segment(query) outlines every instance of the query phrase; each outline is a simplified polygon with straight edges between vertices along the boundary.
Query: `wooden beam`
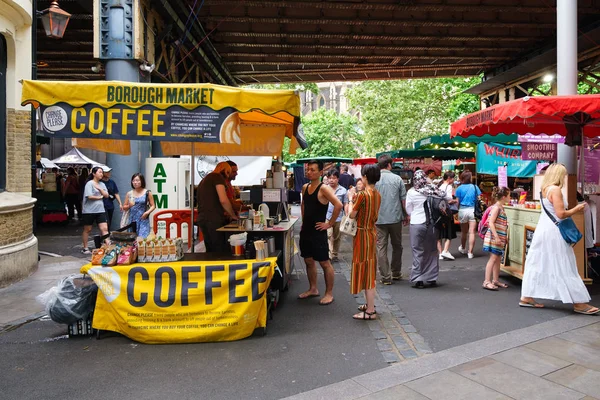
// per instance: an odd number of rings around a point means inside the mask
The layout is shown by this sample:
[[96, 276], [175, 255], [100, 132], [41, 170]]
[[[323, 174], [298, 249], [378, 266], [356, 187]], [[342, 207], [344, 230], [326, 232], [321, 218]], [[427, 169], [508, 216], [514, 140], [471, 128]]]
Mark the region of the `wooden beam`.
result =
[[307, 25], [340, 25], [363, 26], [390, 26], [421, 27], [426, 26], [430, 28], [466, 28], [505, 29], [515, 28], [516, 29], [526, 28], [543, 29], [556, 29], [556, 23], [528, 22], [509, 22], [487, 21], [462, 21], [458, 20], [434, 21], [426, 19], [406, 18], [372, 19], [340, 18], [323, 18], [319, 19], [305, 18], [273, 17], [262, 17], [219, 15], [215, 13], [199, 18], [203, 21], [218, 23], [227, 22], [239, 24], [251, 23], [252, 24], [276, 24], [280, 25], [284, 24]]
[[[274, 38], [285, 39], [304, 39], [308, 40], [327, 39], [350, 41], [376, 40], [379, 41], [436, 41], [434, 42], [445, 41], [474, 42], [491, 42], [496, 43], [500, 41], [521, 42], [530, 42], [534, 38], [542, 37], [545, 35], [535, 35], [513, 36], [506, 34], [493, 36], [471, 35], [466, 36], [448, 35], [444, 35], [442, 31], [440, 36], [411, 34], [379, 34], [381, 35], [360, 33], [350, 34], [307, 33], [294, 33], [290, 32], [282, 33], [238, 32], [226, 31], [220, 31], [211, 35], [216, 40], [223, 41], [224, 38], [265, 38], [270, 39]], [[490, 32], [494, 35], [502, 32]]]
[[328, 70], [318, 69], [310, 69], [270, 71], [248, 71], [232, 72], [236, 78], [245, 77], [257, 77], [277, 75], [279, 77], [299, 75], [338, 74], [361, 74], [368, 73], [372, 74], [383, 73], [394, 73], [401, 72], [406, 73], [412, 71], [432, 71], [449, 70], [454, 71], [457, 69], [470, 69], [472, 70], [481, 68], [490, 67], [485, 65], [432, 65], [427, 65], [423, 66], [416, 66], [406, 67], [398, 66], [386, 68], [370, 68], [366, 69], [362, 68], [332, 69]]
[[[312, 58], [317, 60], [330, 59], [343, 59], [347, 60], [354, 59], [358, 60], [367, 59], [386, 59], [391, 61], [399, 55], [344, 55], [316, 54], [284, 54], [280, 53], [272, 54], [243, 53], [229, 53], [223, 52], [221, 57], [261, 58], [261, 61], [267, 61], [273, 58], [304, 59], [310, 59]], [[455, 60], [462, 59], [466, 61], [479, 60], [505, 60], [510, 59], [510, 57], [502, 56], [463, 56], [459, 55], [455, 56], [438, 56], [416, 55], [402, 55], [402, 58], [407, 60], [411, 59], [416, 60], [433, 60], [437, 59], [442, 60], [447, 59], [451, 59]]]
[[[451, 12], [472, 13], [476, 10], [479, 13], [503, 13], [556, 14], [555, 2], [548, 2], [541, 6], [524, 6], [519, 4], [477, 5], [452, 5], [444, 3], [440, 4], [409, 4], [405, 5], [386, 2], [351, 2], [347, 1], [343, 2], [337, 1], [333, 2], [321, 1], [267, 1], [245, 0], [243, 6], [250, 8], [292, 8], [307, 9], [305, 8], [348, 10], [382, 11], [399, 12], [438, 12], [447, 13]], [[213, 6], [234, 7], [239, 5], [239, 0], [205, 0], [204, 6]], [[583, 14], [600, 14], [600, 2], [594, 0], [591, 6], [578, 6], [578, 13]]]
[[326, 50], [344, 50], [393, 51], [397, 52], [406, 51], [443, 51], [466, 52], [482, 51], [499, 52], [522, 52], [522, 47], [510, 47], [510, 48], [494, 46], [495, 47], [468, 47], [462, 46], [458, 47], [444, 46], [399, 46], [379, 45], [375, 44], [371, 45], [335, 45], [315, 43], [311, 44], [294, 44], [272, 43], [259, 43], [221, 42], [220, 47], [264, 48], [279, 49]]

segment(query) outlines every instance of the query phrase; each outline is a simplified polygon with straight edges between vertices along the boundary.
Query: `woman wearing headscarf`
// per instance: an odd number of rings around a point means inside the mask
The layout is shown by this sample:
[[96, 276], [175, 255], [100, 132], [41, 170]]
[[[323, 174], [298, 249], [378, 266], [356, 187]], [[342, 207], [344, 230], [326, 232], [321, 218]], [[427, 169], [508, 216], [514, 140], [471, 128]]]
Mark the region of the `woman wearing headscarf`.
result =
[[413, 253], [413, 260], [410, 278], [414, 288], [425, 288], [425, 283], [434, 288], [437, 284], [439, 265], [438, 253], [436, 248], [437, 240], [437, 234], [435, 226], [428, 221], [425, 205], [428, 196], [436, 196], [444, 199], [445, 194], [436, 186], [429, 182], [424, 171], [418, 169], [413, 176], [413, 187], [407, 192], [406, 203], [406, 210], [410, 217], [410, 233], [411, 245]]

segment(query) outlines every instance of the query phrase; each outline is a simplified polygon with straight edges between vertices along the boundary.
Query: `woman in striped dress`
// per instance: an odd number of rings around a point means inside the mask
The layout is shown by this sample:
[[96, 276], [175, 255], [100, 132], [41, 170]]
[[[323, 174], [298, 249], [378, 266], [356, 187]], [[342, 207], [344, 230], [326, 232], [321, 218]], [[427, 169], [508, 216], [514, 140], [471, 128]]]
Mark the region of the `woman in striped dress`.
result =
[[500, 263], [507, 241], [507, 234], [508, 224], [504, 206], [510, 199], [510, 191], [505, 187], [493, 187], [492, 197], [496, 202], [489, 214], [487, 222], [487, 231], [485, 235], [483, 246], [483, 250], [491, 254], [486, 266], [485, 279], [482, 287], [487, 290], [491, 290], [496, 291], [500, 287], [507, 289], [508, 285], [499, 281]]
[[359, 313], [355, 314], [352, 318], [363, 320], [376, 320], [375, 301], [375, 289], [377, 260], [376, 253], [376, 234], [375, 223], [378, 218], [378, 213], [381, 201], [381, 197], [374, 184], [380, 180], [380, 171], [378, 165], [366, 165], [361, 169], [362, 181], [365, 187], [363, 191], [356, 194], [353, 208], [349, 218], [356, 219], [358, 228], [353, 243], [353, 256], [351, 282], [351, 294], [357, 294], [364, 290], [365, 294], [366, 304], [359, 306]]

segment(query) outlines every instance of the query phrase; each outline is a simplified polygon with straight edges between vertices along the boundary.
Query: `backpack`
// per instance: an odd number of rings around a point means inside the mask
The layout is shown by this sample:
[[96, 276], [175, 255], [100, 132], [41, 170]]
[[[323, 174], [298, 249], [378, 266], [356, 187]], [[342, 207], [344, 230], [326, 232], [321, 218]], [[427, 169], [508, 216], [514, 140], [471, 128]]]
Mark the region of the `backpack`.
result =
[[427, 225], [431, 224], [436, 225], [444, 218], [452, 218], [452, 213], [447, 202], [445, 198], [429, 195], [424, 203], [425, 214], [426, 212]]
[[487, 232], [489, 228], [488, 225], [488, 221], [489, 215], [493, 207], [488, 207], [483, 214], [480, 221], [479, 220], [478, 229], [478, 234], [481, 239], [484, 239]]

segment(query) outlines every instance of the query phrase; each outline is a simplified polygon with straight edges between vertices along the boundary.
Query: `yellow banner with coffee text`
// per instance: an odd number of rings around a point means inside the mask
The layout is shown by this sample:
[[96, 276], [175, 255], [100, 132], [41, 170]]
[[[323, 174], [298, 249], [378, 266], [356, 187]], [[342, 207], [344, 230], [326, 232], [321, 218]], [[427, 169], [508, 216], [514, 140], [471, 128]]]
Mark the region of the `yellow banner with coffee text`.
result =
[[269, 258], [263, 261], [249, 260], [199, 262], [139, 263], [128, 266], [102, 267], [89, 264], [82, 267], [81, 272], [89, 274], [99, 287], [99, 291], [93, 318], [93, 328], [118, 332], [136, 341], [149, 344], [162, 343], [178, 343], [228, 341], [241, 339], [250, 336], [256, 328], [266, 327], [267, 313], [267, 290], [276, 267], [276, 258]]

